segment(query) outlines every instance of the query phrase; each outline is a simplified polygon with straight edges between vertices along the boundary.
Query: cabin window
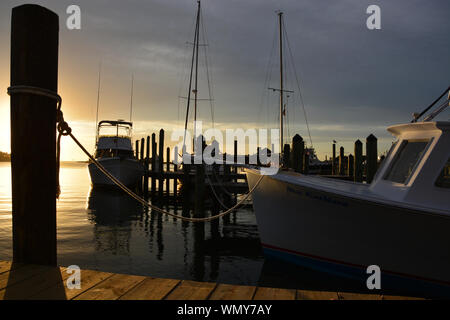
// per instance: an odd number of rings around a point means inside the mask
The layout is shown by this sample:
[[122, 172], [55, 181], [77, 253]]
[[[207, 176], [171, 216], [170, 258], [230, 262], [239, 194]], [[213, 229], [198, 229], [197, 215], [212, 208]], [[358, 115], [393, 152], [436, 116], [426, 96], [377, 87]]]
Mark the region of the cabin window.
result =
[[416, 166], [424, 153], [427, 146], [430, 140], [407, 140], [402, 143], [399, 150], [396, 155], [390, 168], [385, 177], [385, 179], [394, 182], [406, 184], [407, 181], [414, 171]]
[[445, 188], [450, 188], [450, 158], [449, 158], [441, 173], [436, 181], [435, 185], [438, 187]]

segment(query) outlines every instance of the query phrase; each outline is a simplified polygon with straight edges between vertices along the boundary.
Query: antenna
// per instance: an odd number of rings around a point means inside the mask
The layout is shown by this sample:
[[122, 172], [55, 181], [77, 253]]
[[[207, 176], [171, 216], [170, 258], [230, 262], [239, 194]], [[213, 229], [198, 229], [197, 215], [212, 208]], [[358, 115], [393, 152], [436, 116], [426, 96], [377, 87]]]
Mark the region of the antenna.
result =
[[101, 76], [102, 62], [99, 63], [98, 80], [98, 87], [97, 98], [96, 115], [96, 142], [97, 144], [98, 134], [98, 127], [97, 129], [98, 123], [99, 103], [100, 101], [100, 94]]
[[130, 122], [132, 121], [132, 117], [133, 103], [133, 97], [134, 81], [134, 74], [132, 74], [131, 81], [131, 93], [130, 110]]

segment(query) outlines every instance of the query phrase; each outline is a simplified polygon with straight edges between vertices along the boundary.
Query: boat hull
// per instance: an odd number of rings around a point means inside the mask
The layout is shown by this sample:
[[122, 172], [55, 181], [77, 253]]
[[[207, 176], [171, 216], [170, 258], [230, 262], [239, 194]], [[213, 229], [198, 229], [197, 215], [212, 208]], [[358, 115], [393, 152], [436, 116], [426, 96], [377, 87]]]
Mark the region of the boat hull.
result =
[[[142, 176], [143, 172], [143, 167], [138, 161], [134, 159], [107, 158], [105, 159], [98, 159], [97, 161], [102, 164], [104, 168], [120, 181], [127, 186], [135, 186], [140, 180]], [[104, 174], [100, 171], [94, 163], [90, 163], [88, 166], [92, 184], [96, 186], [115, 186], [115, 184]]]
[[[354, 277], [365, 281], [369, 276], [366, 272], [368, 265], [379, 265], [383, 275], [382, 281], [394, 287], [428, 289], [448, 293], [450, 288], [450, 220], [448, 216], [413, 210], [323, 191], [302, 183], [300, 178], [297, 183], [290, 183], [279, 179], [275, 176], [266, 176], [252, 194], [254, 207], [261, 240], [266, 256], [280, 259], [338, 275]], [[255, 170], [247, 170], [247, 179], [251, 190], [261, 175]]]

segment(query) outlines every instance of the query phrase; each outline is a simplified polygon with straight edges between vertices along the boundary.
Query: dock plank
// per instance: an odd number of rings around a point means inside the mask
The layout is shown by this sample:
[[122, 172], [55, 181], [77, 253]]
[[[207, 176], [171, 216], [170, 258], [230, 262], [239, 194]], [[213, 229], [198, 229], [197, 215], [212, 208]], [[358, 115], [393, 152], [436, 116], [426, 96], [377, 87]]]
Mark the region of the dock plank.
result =
[[326, 291], [322, 291], [302, 290], [297, 290], [297, 300], [338, 300], [339, 298], [337, 292]]
[[241, 286], [225, 284], [219, 284], [212, 294], [209, 300], [251, 300], [255, 292], [256, 288], [255, 286]]
[[119, 298], [135, 286], [146, 279], [144, 276], [129, 275], [119, 274], [114, 274], [114, 275], [101, 282], [97, 285], [89, 289], [81, 294], [76, 296], [74, 300], [115, 300]]
[[70, 300], [95, 286], [113, 275], [113, 273], [95, 271], [91, 270], [81, 270], [81, 289], [69, 289], [67, 286], [65, 280], [31, 297], [32, 299], [39, 300]]
[[30, 265], [20, 269], [14, 269], [10, 271], [0, 274], [0, 290], [13, 285], [19, 282], [45, 271], [48, 270], [48, 267], [42, 266], [32, 266]]
[[121, 300], [161, 300], [171, 292], [182, 280], [168, 279], [151, 278], [147, 278], [142, 282], [119, 298]]
[[0, 274], [7, 272], [11, 269], [12, 262], [8, 261], [0, 261]]
[[339, 300], [381, 300], [382, 296], [378, 294], [368, 294], [358, 293], [342, 292], [338, 292]]
[[[36, 294], [58, 283], [63, 281], [63, 272], [67, 268], [34, 266], [30, 266], [32, 269], [35, 268], [36, 273], [30, 277], [11, 285], [10, 284], [4, 289], [0, 290], [0, 300], [4, 299], [7, 300], [20, 300], [27, 299]], [[10, 273], [11, 277], [21, 277], [22, 274], [26, 272], [24, 267]]]
[[216, 286], [216, 283], [203, 282], [199, 282], [186, 280], [182, 280], [180, 284], [165, 298], [168, 300], [203, 300], [207, 299]]
[[295, 300], [296, 294], [296, 290], [292, 289], [269, 288], [266, 287], [258, 287], [256, 291], [255, 295], [253, 299], [256, 300]]

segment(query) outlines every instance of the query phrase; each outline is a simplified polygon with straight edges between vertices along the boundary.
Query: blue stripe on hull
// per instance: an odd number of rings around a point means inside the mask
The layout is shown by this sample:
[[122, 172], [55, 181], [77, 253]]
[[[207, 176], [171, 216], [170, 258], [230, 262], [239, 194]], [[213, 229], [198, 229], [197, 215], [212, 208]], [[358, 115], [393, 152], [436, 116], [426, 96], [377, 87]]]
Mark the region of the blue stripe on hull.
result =
[[[273, 258], [298, 265], [304, 267], [331, 274], [340, 277], [350, 278], [365, 283], [367, 279], [370, 275], [365, 272], [367, 271], [360, 268], [331, 262], [282, 251], [271, 248], [263, 247], [264, 253], [267, 258]], [[405, 295], [411, 295], [428, 297], [443, 298], [450, 299], [450, 286], [402, 276], [389, 274], [382, 272], [381, 280], [381, 287], [384, 291], [388, 290], [405, 292]], [[382, 265], [380, 267], [382, 271]]]

